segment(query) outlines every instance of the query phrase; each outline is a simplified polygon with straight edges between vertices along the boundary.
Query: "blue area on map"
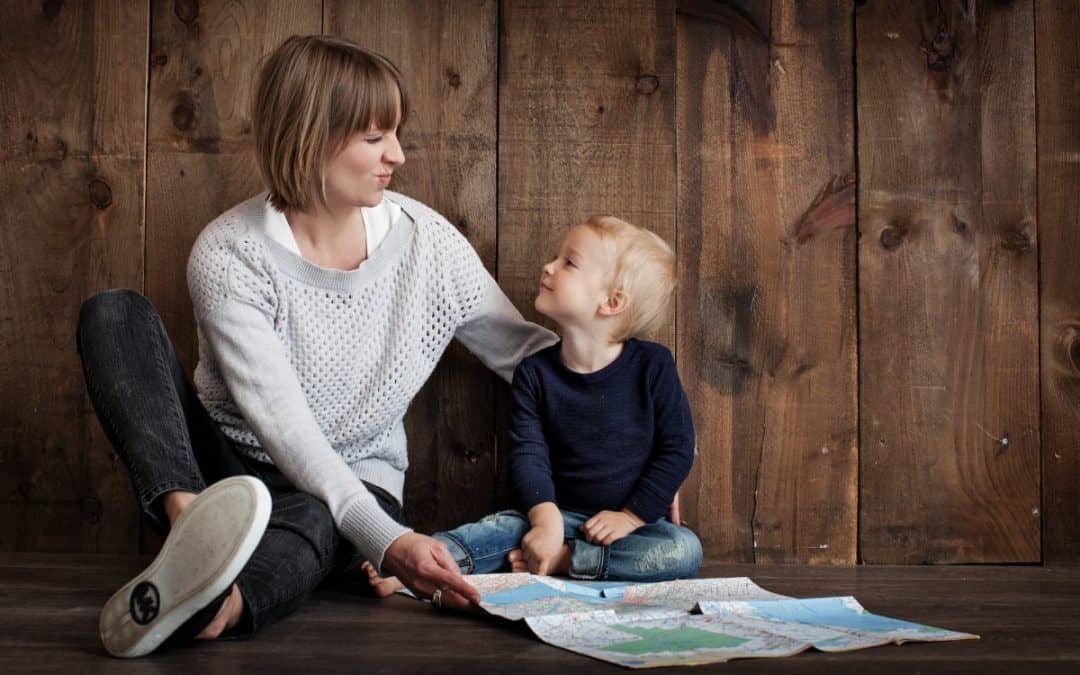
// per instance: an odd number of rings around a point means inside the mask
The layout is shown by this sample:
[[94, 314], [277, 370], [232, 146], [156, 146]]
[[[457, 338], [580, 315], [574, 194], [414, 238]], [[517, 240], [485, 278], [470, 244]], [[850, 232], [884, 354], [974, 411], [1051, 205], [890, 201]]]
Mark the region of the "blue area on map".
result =
[[844, 598], [835, 597], [831, 598], [798, 599], [779, 601], [753, 601], [746, 603], [755, 608], [760, 615], [786, 621], [818, 625], [832, 626], [870, 632], [883, 632], [910, 629], [927, 629], [922, 625], [880, 616], [869, 613], [861, 613], [844, 605]]
[[490, 594], [484, 596], [484, 602], [493, 605], [513, 605], [517, 603], [525, 603], [551, 597], [573, 598], [586, 603], [594, 603], [598, 605], [604, 605], [612, 601], [599, 595], [604, 592], [599, 589], [590, 589], [574, 584], [567, 584], [567, 591], [560, 591], [544, 583], [531, 583], [517, 588]]
[[545, 583], [536, 582], [513, 589], [485, 595], [484, 602], [494, 605], [512, 605], [552, 597], [573, 598], [582, 602], [600, 605], [618, 602], [625, 593], [624, 586], [633, 585], [628, 581], [586, 581], [574, 582], [564, 581], [567, 590], [560, 591]]

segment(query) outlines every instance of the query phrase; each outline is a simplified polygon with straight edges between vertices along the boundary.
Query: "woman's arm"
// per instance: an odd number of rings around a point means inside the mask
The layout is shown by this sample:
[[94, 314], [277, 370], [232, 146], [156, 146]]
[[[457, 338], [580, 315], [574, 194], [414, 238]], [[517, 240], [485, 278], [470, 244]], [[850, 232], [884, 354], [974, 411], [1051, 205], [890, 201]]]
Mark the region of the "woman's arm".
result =
[[339, 529], [375, 567], [381, 566], [384, 553], [393, 541], [410, 530], [400, 525], [382, 510], [373, 496], [330, 444], [316, 421], [283, 345], [274, 332], [272, 319], [263, 309], [228, 297], [199, 319], [198, 326], [233, 401], [278, 469], [299, 489], [320, 498], [327, 504]]
[[557, 342], [559, 338], [555, 333], [535, 323], [527, 321], [505, 294], [488, 271], [474, 248], [462, 234], [440, 216], [439, 220], [447, 235], [444, 261], [447, 277], [456, 288], [461, 307], [469, 307], [466, 315], [456, 329], [455, 336], [465, 347], [505, 381], [511, 383], [516, 366], [526, 357]]
[[553, 332], [534, 323], [526, 321], [485, 268], [482, 272], [483, 283], [481, 300], [472, 316], [458, 327], [455, 337], [492, 370], [507, 382], [511, 382], [514, 369], [522, 359], [558, 341], [558, 336]]
[[274, 333], [271, 320], [262, 310], [239, 301], [226, 301], [198, 323], [233, 400], [277, 467], [296, 487], [323, 500], [328, 505], [339, 530], [382, 575], [394, 575], [421, 597], [429, 597], [438, 587], [452, 593], [446, 598], [447, 605], [459, 608], [481, 601], [478, 592], [464, 580], [453, 558], [442, 543], [400, 525], [382, 510], [372, 495], [326, 439], [312, 413], [282, 345]]

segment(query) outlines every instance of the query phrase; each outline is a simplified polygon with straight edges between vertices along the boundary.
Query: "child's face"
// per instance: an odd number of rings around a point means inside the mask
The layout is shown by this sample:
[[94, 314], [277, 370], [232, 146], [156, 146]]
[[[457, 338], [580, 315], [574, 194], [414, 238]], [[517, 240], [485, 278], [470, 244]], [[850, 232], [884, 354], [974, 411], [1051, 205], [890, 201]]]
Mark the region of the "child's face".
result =
[[571, 229], [563, 239], [555, 259], [543, 265], [538, 294], [534, 302], [537, 311], [551, 318], [563, 326], [591, 327], [598, 318], [598, 311], [608, 297], [613, 269], [614, 249], [594, 231], [585, 225], [577, 225]]

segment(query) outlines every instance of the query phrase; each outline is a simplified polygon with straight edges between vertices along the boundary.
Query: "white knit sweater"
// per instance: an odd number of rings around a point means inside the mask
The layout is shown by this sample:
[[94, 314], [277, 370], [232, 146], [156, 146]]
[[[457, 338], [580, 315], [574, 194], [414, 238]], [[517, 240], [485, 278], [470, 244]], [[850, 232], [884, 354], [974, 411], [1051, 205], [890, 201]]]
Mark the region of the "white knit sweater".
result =
[[524, 319], [499, 288], [468, 241], [444, 217], [413, 199], [388, 191], [384, 195], [404, 211], [378, 247], [355, 271], [326, 270], [304, 259], [267, 235], [266, 220], [275, 214], [264, 191], [219, 215], [200, 233], [188, 259], [187, 278], [198, 329], [199, 357], [194, 379], [201, 401], [226, 435], [238, 442], [242, 451], [259, 461], [272, 462], [298, 488], [326, 502], [342, 535], [380, 570], [386, 548], [408, 530], [385, 514], [360, 479], [376, 484], [402, 500], [404, 476], [408, 463], [403, 417], [409, 404], [433, 370], [449, 342], [455, 337], [507, 382], [521, 359], [557, 341], [557, 335]]

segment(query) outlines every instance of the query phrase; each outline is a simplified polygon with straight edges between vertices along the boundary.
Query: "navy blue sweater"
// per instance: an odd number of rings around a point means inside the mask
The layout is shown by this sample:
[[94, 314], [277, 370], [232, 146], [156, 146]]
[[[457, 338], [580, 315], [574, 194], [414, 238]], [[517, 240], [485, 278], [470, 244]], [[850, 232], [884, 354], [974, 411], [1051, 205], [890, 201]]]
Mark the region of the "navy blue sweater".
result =
[[550, 501], [565, 509], [592, 515], [601, 510], [619, 510], [625, 507], [648, 523], [666, 515], [675, 494], [690, 470], [694, 454], [694, 433], [691, 413], [670, 350], [658, 343], [629, 339], [614, 362], [591, 374], [573, 372], [560, 361], [561, 341], [524, 359], [515, 370], [512, 382], [513, 397], [509, 457], [512, 488], [524, 513], [537, 504]]

